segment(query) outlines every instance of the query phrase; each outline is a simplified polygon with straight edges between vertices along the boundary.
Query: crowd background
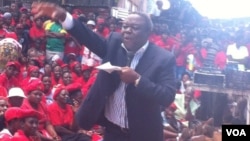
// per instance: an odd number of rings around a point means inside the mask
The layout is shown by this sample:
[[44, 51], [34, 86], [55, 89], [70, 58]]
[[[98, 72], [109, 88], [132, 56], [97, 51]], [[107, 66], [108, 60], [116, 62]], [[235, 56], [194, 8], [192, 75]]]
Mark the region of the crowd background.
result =
[[[43, 128], [39, 128], [40, 133], [39, 136], [52, 140], [64, 134], [78, 136], [76, 133], [80, 133], [91, 137], [100, 139], [102, 134], [102, 127], [96, 125], [91, 131], [87, 131], [79, 129], [74, 124], [73, 116], [79, 105], [84, 99], [95, 80], [98, 70], [95, 69], [102, 61], [99, 57], [89, 51], [86, 47], [82, 46], [62, 28], [58, 21], [53, 21], [45, 17], [34, 20], [28, 9], [23, 7], [20, 3], [12, 3], [0, 8], [0, 39], [13, 39], [21, 44], [20, 54], [16, 60], [7, 60], [7, 62], [2, 62], [2, 70], [0, 76], [0, 115], [4, 116], [4, 111], [9, 107], [15, 106], [38, 111], [46, 115], [45, 119], [48, 127]], [[203, 67], [209, 53], [206, 49], [212, 46], [217, 49], [213, 63], [215, 69], [224, 70], [227, 64], [227, 47], [236, 42], [241, 42], [250, 52], [250, 28], [246, 19], [230, 20], [226, 21], [212, 20], [203, 17], [186, 1], [179, 0], [172, 1], [170, 9], [166, 10], [161, 10], [160, 15], [154, 15], [154, 13], [147, 13], [151, 16], [154, 23], [154, 29], [149, 40], [159, 46], [173, 53], [176, 58], [176, 98], [172, 105], [163, 111], [164, 131], [167, 140], [176, 140], [176, 138], [185, 140], [199, 138], [202, 140], [216, 138], [220, 138], [220, 125], [215, 126], [211, 115], [204, 117], [205, 113], [200, 110], [200, 98], [202, 93], [196, 90], [191, 87], [194, 71]], [[107, 39], [110, 32], [120, 32], [121, 28], [121, 20], [113, 17], [102, 17], [93, 12], [85, 13], [80, 9], [68, 8], [68, 11], [72, 14], [74, 18], [79, 20], [101, 36]], [[227, 105], [223, 114], [221, 124], [245, 124], [246, 106], [246, 100], [240, 97], [236, 100], [229, 97]], [[13, 46], [3, 46], [0, 50], [0, 60], [4, 60], [4, 54]], [[19, 100], [21, 96], [21, 102], [16, 102], [15, 98]], [[65, 122], [59, 119], [67, 119]], [[245, 68], [250, 68], [247, 64]], [[220, 104], [210, 108], [215, 108]], [[43, 92], [41, 94], [36, 91]]]

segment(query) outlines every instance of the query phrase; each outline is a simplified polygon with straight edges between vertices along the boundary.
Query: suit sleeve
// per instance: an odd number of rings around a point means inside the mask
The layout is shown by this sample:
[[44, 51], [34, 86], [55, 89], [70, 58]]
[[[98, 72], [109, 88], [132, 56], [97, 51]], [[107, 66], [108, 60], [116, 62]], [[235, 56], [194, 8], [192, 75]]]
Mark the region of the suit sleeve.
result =
[[142, 76], [139, 83], [138, 82], [137, 91], [138, 91], [137, 94], [147, 99], [152, 100], [157, 103], [158, 103], [163, 106], [169, 106], [174, 100], [176, 92], [176, 87], [174, 71], [175, 61], [175, 59], [172, 55], [167, 61], [163, 61], [160, 68], [157, 68], [156, 73], [155, 71], [156, 81], [154, 81], [154, 82], [147, 78]]
[[68, 30], [68, 31], [81, 45], [85, 45], [86, 47], [97, 55], [101, 58], [104, 58], [107, 52], [107, 43], [105, 39], [98, 35], [87, 27], [77, 20], [74, 20], [74, 25], [72, 29]]

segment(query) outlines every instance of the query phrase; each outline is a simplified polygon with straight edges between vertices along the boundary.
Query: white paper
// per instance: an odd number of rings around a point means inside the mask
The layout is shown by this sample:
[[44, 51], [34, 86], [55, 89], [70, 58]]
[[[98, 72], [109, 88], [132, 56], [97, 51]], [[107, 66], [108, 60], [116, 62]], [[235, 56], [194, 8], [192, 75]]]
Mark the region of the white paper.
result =
[[120, 71], [121, 69], [121, 67], [117, 66], [110, 65], [112, 64], [109, 62], [107, 62], [103, 64], [96, 67], [97, 69], [107, 71], [105, 72], [112, 73], [114, 71]]

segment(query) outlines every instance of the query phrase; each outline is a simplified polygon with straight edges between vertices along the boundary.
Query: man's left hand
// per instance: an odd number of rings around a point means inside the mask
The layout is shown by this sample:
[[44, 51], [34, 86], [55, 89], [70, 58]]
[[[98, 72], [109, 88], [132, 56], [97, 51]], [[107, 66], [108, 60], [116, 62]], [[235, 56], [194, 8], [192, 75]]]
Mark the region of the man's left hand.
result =
[[119, 71], [120, 77], [123, 82], [128, 83], [134, 83], [136, 79], [137, 79], [141, 76], [139, 74], [129, 67], [122, 67], [121, 71]]

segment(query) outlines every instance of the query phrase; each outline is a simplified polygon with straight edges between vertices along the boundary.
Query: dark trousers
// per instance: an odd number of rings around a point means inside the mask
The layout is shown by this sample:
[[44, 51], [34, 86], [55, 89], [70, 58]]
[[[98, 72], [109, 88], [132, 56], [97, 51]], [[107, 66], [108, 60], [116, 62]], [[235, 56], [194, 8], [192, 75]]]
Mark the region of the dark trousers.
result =
[[123, 129], [118, 126], [113, 124], [114, 123], [108, 122], [105, 127], [104, 136], [104, 140], [102, 141], [127, 141], [131, 140], [129, 138], [129, 130], [127, 129]]

